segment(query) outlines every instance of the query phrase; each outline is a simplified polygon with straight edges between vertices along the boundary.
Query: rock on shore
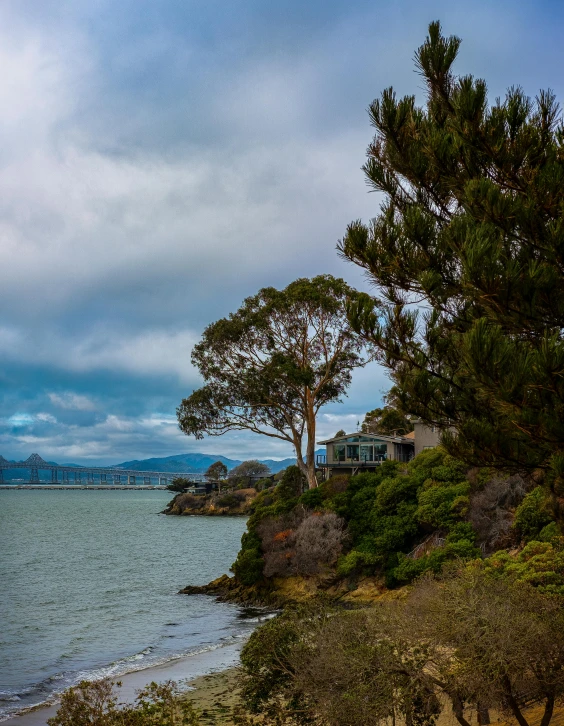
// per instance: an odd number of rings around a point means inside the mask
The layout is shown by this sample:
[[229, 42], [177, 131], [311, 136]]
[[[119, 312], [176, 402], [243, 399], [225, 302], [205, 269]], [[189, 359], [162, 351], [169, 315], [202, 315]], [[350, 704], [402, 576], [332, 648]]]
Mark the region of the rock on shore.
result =
[[345, 580], [334, 575], [298, 576], [265, 579], [252, 586], [246, 586], [238, 582], [236, 578], [223, 575], [204, 586], [188, 586], [180, 590], [180, 594], [195, 595], [211, 595], [221, 602], [232, 602], [279, 607], [292, 603], [302, 603], [321, 598], [349, 604], [367, 604], [387, 598], [401, 597], [401, 591], [388, 591], [380, 578], [366, 577], [353, 581]]
[[191, 515], [206, 516], [249, 516], [250, 508], [257, 495], [255, 488], [248, 488], [202, 496], [185, 493], [177, 494], [162, 513], [169, 515], [187, 516]]

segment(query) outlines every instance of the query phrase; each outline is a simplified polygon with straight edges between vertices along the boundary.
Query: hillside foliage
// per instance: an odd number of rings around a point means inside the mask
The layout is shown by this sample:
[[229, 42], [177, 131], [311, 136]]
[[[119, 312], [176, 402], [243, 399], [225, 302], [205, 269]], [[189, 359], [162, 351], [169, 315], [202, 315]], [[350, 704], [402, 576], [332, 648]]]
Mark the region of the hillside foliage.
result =
[[324, 724], [328, 726], [404, 723], [413, 726], [433, 726], [442, 711], [450, 711], [460, 726], [469, 726], [478, 712], [481, 723], [490, 723], [490, 710], [494, 710], [505, 720], [531, 726], [526, 706], [533, 703], [541, 707], [541, 726], [549, 726], [556, 705], [564, 698], [564, 613], [560, 600], [513, 576], [501, 577], [484, 568], [462, 567], [458, 563], [440, 578], [428, 575], [420, 580], [405, 599], [381, 603], [376, 607], [345, 611], [314, 606], [289, 610], [255, 631], [242, 651], [243, 679], [242, 697], [248, 710], [278, 724]]
[[541, 487], [532, 487], [524, 479], [514, 476], [503, 477], [491, 470], [471, 470], [440, 448], [425, 451], [408, 464], [386, 461], [374, 472], [362, 473], [352, 477], [337, 476], [302, 494], [303, 480], [297, 467], [290, 467], [278, 485], [259, 494], [251, 506], [252, 512], [233, 571], [240, 582], [251, 585], [271, 576], [307, 575], [332, 571], [342, 578], [356, 579], [366, 575], [381, 576], [388, 587], [397, 587], [410, 582], [428, 570], [438, 574], [448, 561], [480, 559], [498, 550], [529, 542], [540, 542], [546, 551], [554, 551], [556, 578], [560, 583], [563, 573], [558, 554], [561, 540], [546, 491]]

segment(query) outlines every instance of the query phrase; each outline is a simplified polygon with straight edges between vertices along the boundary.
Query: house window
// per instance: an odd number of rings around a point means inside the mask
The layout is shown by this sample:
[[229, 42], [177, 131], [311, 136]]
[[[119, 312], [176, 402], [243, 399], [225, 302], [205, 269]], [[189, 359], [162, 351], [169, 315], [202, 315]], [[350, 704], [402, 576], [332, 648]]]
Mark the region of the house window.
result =
[[345, 461], [345, 444], [337, 444], [333, 446], [333, 460], [337, 462]]
[[360, 460], [364, 462], [373, 462], [373, 446], [369, 445], [360, 445]]
[[374, 460], [377, 461], [383, 460], [387, 458], [387, 444], [379, 444], [374, 446]]
[[358, 461], [359, 459], [359, 447], [358, 443], [353, 445], [347, 445], [346, 450], [347, 448], [347, 459], [353, 460], [354, 461]]

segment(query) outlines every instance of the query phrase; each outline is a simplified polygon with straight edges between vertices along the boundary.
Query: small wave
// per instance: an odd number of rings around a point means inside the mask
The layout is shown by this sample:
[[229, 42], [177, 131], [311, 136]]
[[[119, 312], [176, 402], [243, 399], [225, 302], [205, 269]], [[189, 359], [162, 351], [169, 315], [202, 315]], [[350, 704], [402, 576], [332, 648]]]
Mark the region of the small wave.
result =
[[12, 689], [4, 690], [0, 689], [0, 700], [5, 701], [16, 699], [19, 700], [23, 697], [33, 692], [33, 688], [23, 688], [18, 690]]
[[[107, 678], [113, 679], [132, 673], [164, 665], [181, 659], [193, 657], [238, 643], [248, 638], [248, 633], [239, 633], [224, 637], [218, 642], [205, 644], [182, 651], [160, 655], [153, 655], [154, 647], [148, 647], [141, 651], [104, 666], [88, 669], [84, 669], [74, 673], [62, 672], [49, 677], [34, 687], [17, 691], [5, 692], [0, 691], [0, 702], [4, 702], [5, 706], [0, 714], [0, 723], [13, 717], [42, 707], [58, 703], [58, 697], [64, 690], [84, 680], [89, 681], [95, 681]], [[28, 702], [20, 708], [16, 706], [22, 698], [34, 694], [38, 697], [35, 703]], [[2, 698], [3, 693], [9, 698]]]

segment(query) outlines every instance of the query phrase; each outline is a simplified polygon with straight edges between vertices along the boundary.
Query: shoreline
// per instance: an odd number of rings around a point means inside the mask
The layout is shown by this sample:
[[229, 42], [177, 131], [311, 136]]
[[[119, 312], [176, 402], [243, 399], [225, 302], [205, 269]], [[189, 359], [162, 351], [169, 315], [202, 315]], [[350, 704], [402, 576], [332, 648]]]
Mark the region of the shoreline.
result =
[[[229, 644], [216, 649], [175, 659], [163, 664], [131, 672], [111, 680], [122, 681], [122, 687], [118, 691], [120, 701], [129, 702], [134, 701], [135, 693], [153, 681], [162, 682], [169, 680], [176, 681], [187, 695], [194, 694], [190, 699], [201, 710], [206, 710], [213, 705], [212, 700], [216, 701], [220, 691], [229, 687], [226, 680], [233, 677], [239, 664], [239, 653], [245, 641]], [[31, 708], [0, 722], [4, 726], [46, 726], [47, 720], [55, 715], [58, 708], [58, 702], [51, 701]], [[214, 679], [221, 674], [222, 678], [210, 683], [210, 679]]]

